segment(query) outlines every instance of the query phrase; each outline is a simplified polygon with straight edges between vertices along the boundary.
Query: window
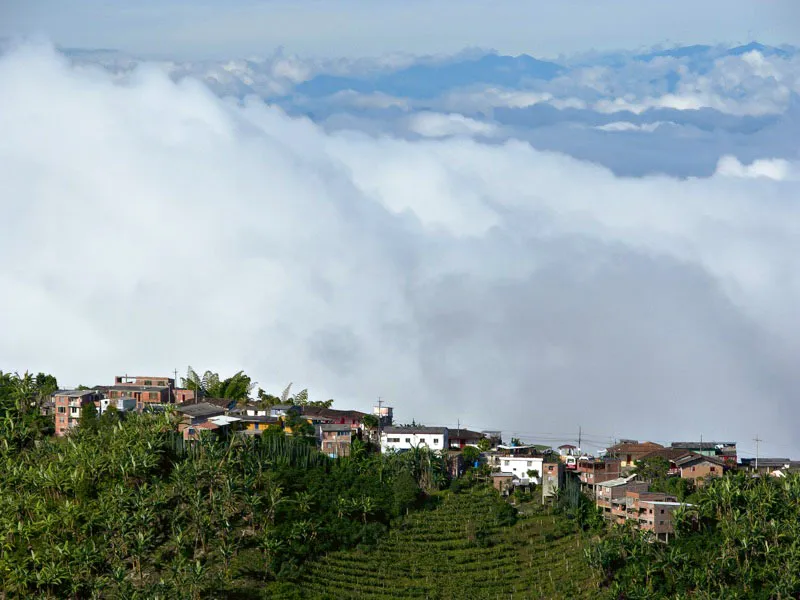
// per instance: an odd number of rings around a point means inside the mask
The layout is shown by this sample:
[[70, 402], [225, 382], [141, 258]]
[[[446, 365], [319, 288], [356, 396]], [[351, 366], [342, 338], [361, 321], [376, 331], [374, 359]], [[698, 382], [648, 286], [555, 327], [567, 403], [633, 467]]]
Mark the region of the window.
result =
[[387, 442], [390, 443], [398, 443], [400, 442], [400, 438], [396, 438], [387, 438]]
[[434, 444], [438, 444], [439, 443], [439, 439], [438, 438], [434, 438], [433, 441]]
[[503, 466], [509, 466], [509, 462], [508, 460], [504, 460], [503, 462]]
[[527, 466], [530, 467], [533, 465], [533, 461], [527, 461]]
[[63, 406], [59, 406], [58, 409], [58, 413], [62, 414], [66, 412], [66, 408]]
[[167, 386], [167, 382], [162, 380], [156, 383], [160, 386]]
[[664, 521], [662, 520], [660, 520], [659, 523], [659, 525], [664, 525]]
[[664, 509], [661, 509], [660, 512], [660, 514], [664, 514]]
[[696, 468], [697, 467], [692, 466], [691, 469], [692, 472], [695, 472]]
[[254, 430], [258, 431], [260, 427], [260, 424], [258, 423], [254, 423]]
[[144, 383], [145, 386], [151, 386], [153, 385], [152, 380], [145, 380]]
[[70, 411], [72, 415], [78, 414], [78, 408], [76, 407], [71, 407], [71, 411]]
[[152, 400], [158, 400], [159, 398], [159, 394], [156, 392], [150, 392], [149, 395], [149, 399]]
[[710, 468], [710, 472], [714, 472], [716, 471], [716, 467], [712, 466]]
[[411, 438], [405, 438], [405, 442], [407, 443], [411, 443]]

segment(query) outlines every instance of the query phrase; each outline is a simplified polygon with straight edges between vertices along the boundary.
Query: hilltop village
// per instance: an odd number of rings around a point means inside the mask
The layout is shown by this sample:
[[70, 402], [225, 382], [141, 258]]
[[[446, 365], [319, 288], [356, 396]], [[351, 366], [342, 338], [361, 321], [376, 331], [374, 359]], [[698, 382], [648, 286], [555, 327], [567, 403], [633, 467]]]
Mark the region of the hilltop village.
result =
[[617, 523], [631, 522], [633, 526], [653, 533], [656, 539], [667, 541], [674, 532], [672, 515], [690, 493], [712, 479], [733, 470], [779, 477], [800, 469], [800, 462], [784, 458], [739, 459], [735, 441], [674, 442], [667, 446], [647, 441], [624, 439], [595, 456], [584, 453], [576, 445], [564, 444], [555, 448], [539, 444], [525, 444], [516, 439], [505, 444], [500, 432], [429, 426], [395, 425], [392, 406], [375, 406], [372, 413], [331, 408], [332, 401], [308, 403], [307, 395], [270, 397], [258, 401], [208, 397], [200, 384], [177, 388], [173, 377], [116, 376], [113, 384], [89, 389], [57, 390], [41, 409], [44, 414], [54, 416], [55, 435], [64, 436], [77, 426], [87, 406], [101, 415], [111, 410], [121, 416], [130, 413], [175, 411], [177, 428], [186, 442], [206, 436], [259, 436], [268, 432], [303, 437], [314, 443], [320, 452], [332, 458], [349, 456], [354, 443], [369, 444], [383, 453], [402, 453], [422, 447], [446, 457], [451, 476], [458, 477], [469, 467], [481, 467], [503, 495], [540, 488], [542, 502], [546, 503], [570, 482], [592, 499], [605, 519]]

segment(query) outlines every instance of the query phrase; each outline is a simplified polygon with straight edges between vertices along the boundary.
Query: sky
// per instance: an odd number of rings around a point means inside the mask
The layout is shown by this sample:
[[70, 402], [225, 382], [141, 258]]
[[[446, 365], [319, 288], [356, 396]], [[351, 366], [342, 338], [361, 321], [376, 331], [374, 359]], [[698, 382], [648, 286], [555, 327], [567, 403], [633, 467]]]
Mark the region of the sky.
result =
[[[323, 2], [285, 27], [256, 20], [267, 4], [214, 5], [83, 3], [59, 20], [39, 2], [0, 20], [10, 37], [0, 54], [0, 199], [0, 370], [52, 371], [64, 385], [109, 383], [115, 374], [157, 374], [212, 369], [224, 377], [244, 368], [264, 389], [278, 394], [290, 381], [316, 399], [336, 398], [335, 407], [368, 410], [380, 395], [402, 422], [495, 429], [537, 444], [575, 441], [580, 426], [585, 449], [601, 449], [620, 437], [657, 441], [738, 440], [742, 455], [753, 455], [757, 434], [763, 455], [800, 457], [796, 433], [800, 286], [800, 55], [784, 18], [795, 9], [783, 2], [732, 2], [712, 20], [713, 1], [695, 8], [698, 24], [686, 25], [680, 1], [647, 17], [631, 3], [570, 3], [584, 13], [532, 3], [498, 4], [489, 19], [477, 21], [477, 3], [434, 3], [426, 19], [388, 20], [376, 11], [406, 11], [415, 4]], [[541, 52], [520, 33], [520, 13], [543, 10]], [[320, 13], [333, 8], [349, 19], [345, 29], [322, 28]], [[665, 39], [708, 44], [661, 52]], [[737, 32], [740, 25], [757, 30], [759, 45]], [[183, 26], [163, 36], [156, 18]], [[550, 62], [506, 55], [524, 49]], [[285, 19], [292, 9], [270, 2], [271, 11]], [[90, 11], [105, 27], [83, 19]], [[453, 30], [441, 27], [449, 10]]]
[[113, 48], [139, 54], [199, 58], [260, 55], [281, 44], [304, 55], [362, 57], [394, 52], [418, 54], [453, 53], [465, 47], [493, 48], [506, 54], [531, 53], [548, 56], [594, 49], [636, 48], [642, 45], [744, 42], [756, 39], [769, 44], [800, 43], [800, 7], [795, 0], [676, 0], [668, 2], [632, 0], [493, 1], [479, 0], [394, 1], [384, 0], [140, 0], [74, 0], [66, 4], [59, 0], [6, 0], [0, 8], [0, 35], [44, 34], [61, 46]]

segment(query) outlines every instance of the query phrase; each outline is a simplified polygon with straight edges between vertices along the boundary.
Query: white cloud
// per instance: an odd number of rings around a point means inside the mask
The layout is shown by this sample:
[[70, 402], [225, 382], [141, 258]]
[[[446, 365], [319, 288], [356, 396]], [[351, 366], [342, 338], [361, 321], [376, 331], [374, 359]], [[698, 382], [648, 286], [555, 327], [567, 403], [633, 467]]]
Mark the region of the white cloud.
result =
[[730, 156], [725, 156], [720, 159], [717, 169], [717, 173], [722, 176], [746, 178], [766, 178], [781, 181], [796, 176], [798, 169], [792, 167], [791, 163], [783, 159], [763, 159], [757, 160], [748, 165], [742, 164], [736, 157]]
[[598, 130], [610, 132], [627, 132], [632, 131], [645, 132], [652, 133], [665, 123], [660, 122], [646, 123], [640, 125], [624, 121], [618, 121], [594, 127]]
[[490, 123], [480, 121], [457, 114], [444, 114], [428, 112], [420, 112], [408, 117], [408, 129], [424, 137], [437, 138], [455, 136], [491, 136], [497, 132], [497, 127]]
[[[273, 391], [290, 380], [310, 387], [313, 394], [365, 409], [377, 394], [392, 400], [399, 418], [534, 432], [572, 430], [590, 414], [594, 432], [662, 439], [702, 435], [747, 438], [756, 427], [793, 451], [798, 449], [794, 428], [798, 328], [795, 315], [800, 293], [800, 210], [795, 179], [731, 177], [724, 169], [707, 179], [618, 178], [604, 168], [514, 142], [491, 146], [465, 136], [411, 141], [346, 132], [329, 135], [307, 119], [295, 119], [252, 98], [244, 102], [222, 101], [196, 82], [173, 83], [157, 68], [137, 70], [122, 85], [103, 72], [74, 69], [47, 49], [28, 46], [0, 59], [0, 178], [4, 185], [0, 241], [0, 364], [5, 369], [51, 369], [67, 384], [103, 382], [122, 371], [163, 372], [190, 365], [230, 372], [243, 367]], [[456, 124], [474, 133], [475, 123], [449, 115], [438, 131]], [[647, 407], [658, 404], [661, 418], [654, 422]]]

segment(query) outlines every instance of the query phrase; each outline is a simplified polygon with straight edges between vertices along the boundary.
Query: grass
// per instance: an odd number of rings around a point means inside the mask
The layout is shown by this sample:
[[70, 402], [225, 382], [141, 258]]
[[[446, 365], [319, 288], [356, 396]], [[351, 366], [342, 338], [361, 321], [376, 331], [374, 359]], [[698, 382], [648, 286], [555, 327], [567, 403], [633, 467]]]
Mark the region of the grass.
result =
[[361, 598], [366, 599], [415, 598], [433, 600], [458, 599], [482, 600], [495, 599], [514, 600], [542, 598], [561, 599], [595, 598], [598, 593], [599, 580], [583, 559], [583, 547], [589, 540], [569, 525], [561, 517], [534, 510], [521, 513], [514, 525], [504, 524], [503, 502], [492, 489], [474, 488], [455, 494], [445, 491], [435, 509], [412, 513], [374, 550], [368, 552], [353, 550], [332, 553], [307, 566], [305, 574], [297, 584], [273, 584], [263, 590], [269, 598], [311, 598], [320, 599]]

